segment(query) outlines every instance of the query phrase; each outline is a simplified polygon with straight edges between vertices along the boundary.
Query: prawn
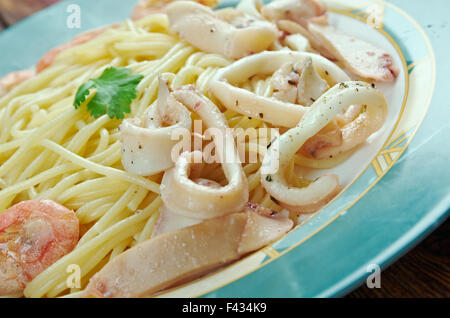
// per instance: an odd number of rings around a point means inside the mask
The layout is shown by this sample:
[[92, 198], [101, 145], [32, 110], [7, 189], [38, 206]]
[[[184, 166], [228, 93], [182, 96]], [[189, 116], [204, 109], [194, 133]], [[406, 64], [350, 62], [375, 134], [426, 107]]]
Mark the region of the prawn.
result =
[[76, 36], [71, 41], [58, 46], [49, 51], [40, 59], [36, 65], [36, 73], [39, 73], [51, 65], [59, 53], [65, 50], [75, 46], [83, 44], [95, 38], [104, 33], [106, 29], [111, 28], [115, 28], [119, 25], [113, 25], [111, 26], [104, 27], [83, 33]]
[[27, 283], [60, 258], [74, 249], [78, 241], [79, 233], [79, 222], [75, 212], [51, 200], [29, 200], [16, 204], [0, 214], [0, 296], [21, 296]]
[[34, 71], [32, 70], [21, 70], [19, 71], [15, 71], [8, 74], [1, 78], [0, 79], [0, 97], [4, 96], [5, 95], [16, 86], [29, 79], [35, 75]]

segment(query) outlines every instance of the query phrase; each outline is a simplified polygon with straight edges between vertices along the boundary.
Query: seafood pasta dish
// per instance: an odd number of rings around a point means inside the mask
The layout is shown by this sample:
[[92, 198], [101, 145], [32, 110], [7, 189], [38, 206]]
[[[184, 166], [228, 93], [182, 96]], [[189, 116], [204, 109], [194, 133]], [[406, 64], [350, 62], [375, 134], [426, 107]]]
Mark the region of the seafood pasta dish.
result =
[[[126, 21], [89, 31], [49, 51], [33, 67], [8, 74], [0, 80], [0, 297], [150, 297], [212, 273], [277, 241], [343, 192], [342, 176], [325, 171], [346, 162], [374, 133], [383, 129], [389, 106], [378, 85], [393, 85], [400, 71], [391, 55], [374, 44], [348, 34], [331, 23], [325, 5], [318, 0], [275, 0], [266, 5], [259, 0], [242, 0], [235, 8], [215, 9], [216, 0], [181, 1], [141, 0]], [[307, 172], [313, 170], [320, 175], [311, 179]]]

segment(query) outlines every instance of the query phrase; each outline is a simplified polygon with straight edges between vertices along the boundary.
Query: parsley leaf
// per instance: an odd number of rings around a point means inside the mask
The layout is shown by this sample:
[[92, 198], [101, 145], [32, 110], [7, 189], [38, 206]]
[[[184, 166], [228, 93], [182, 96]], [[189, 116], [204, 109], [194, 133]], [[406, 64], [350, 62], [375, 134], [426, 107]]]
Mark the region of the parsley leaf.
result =
[[114, 67], [110, 67], [105, 69], [101, 76], [95, 79], [91, 79], [79, 87], [73, 104], [76, 109], [80, 107], [85, 101], [90, 92], [90, 89], [96, 88], [97, 90], [91, 100], [88, 102], [87, 107], [91, 114], [96, 118], [106, 113], [111, 118], [124, 118], [124, 114], [131, 112], [130, 103], [136, 96], [136, 87], [144, 76], [136, 74], [131, 74], [131, 69], [123, 67], [118, 68]]

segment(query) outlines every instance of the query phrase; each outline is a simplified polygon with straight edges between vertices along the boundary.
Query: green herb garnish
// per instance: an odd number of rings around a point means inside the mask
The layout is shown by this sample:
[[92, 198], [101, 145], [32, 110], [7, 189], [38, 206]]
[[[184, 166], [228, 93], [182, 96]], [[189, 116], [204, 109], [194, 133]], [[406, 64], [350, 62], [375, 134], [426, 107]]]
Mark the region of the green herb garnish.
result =
[[87, 104], [87, 108], [91, 114], [96, 118], [107, 113], [110, 118], [124, 118], [124, 114], [131, 112], [130, 103], [136, 96], [136, 87], [144, 76], [136, 74], [131, 74], [131, 69], [123, 67], [118, 68], [114, 67], [110, 67], [105, 69], [101, 76], [95, 79], [91, 79], [79, 87], [74, 100], [74, 107], [78, 108], [86, 101], [86, 97], [90, 94], [90, 89], [97, 89], [93, 96]]

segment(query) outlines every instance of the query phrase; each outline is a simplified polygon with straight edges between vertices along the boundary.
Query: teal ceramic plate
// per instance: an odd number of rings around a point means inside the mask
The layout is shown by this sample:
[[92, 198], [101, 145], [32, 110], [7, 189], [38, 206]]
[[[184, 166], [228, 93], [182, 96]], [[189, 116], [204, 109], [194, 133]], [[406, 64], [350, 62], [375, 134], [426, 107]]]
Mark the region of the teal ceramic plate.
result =
[[[345, 191], [322, 210], [311, 217], [276, 243], [206, 277], [168, 291], [160, 296], [169, 297], [201, 296], [210, 297], [326, 297], [343, 295], [364, 282], [377, 265], [383, 269], [415, 245], [446, 218], [450, 202], [450, 170], [446, 162], [450, 157], [449, 104], [446, 91], [450, 66], [446, 53], [449, 28], [444, 14], [450, 9], [448, 1], [415, 1], [397, 0], [388, 2], [376, 1], [385, 9], [382, 28], [376, 29], [368, 25], [368, 14], [375, 1], [363, 0], [327, 0], [331, 23], [346, 31], [384, 48], [391, 54], [401, 71], [395, 85], [378, 85], [389, 101], [389, 114], [385, 126], [345, 163], [334, 169], [345, 187]], [[136, 1], [106, 0], [94, 1], [80, 0], [61, 2], [0, 33], [0, 75], [32, 65], [49, 49], [88, 29], [123, 20], [128, 17]], [[68, 5], [76, 2], [81, 7], [81, 29], [71, 29], [66, 26]], [[232, 6], [236, 1], [222, 1], [221, 6]]]

